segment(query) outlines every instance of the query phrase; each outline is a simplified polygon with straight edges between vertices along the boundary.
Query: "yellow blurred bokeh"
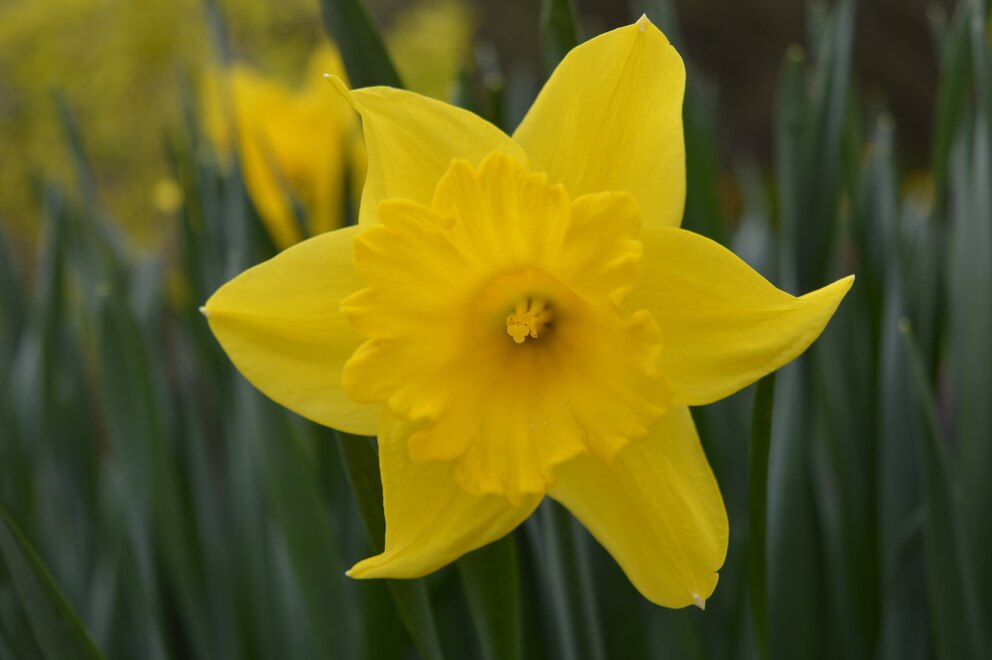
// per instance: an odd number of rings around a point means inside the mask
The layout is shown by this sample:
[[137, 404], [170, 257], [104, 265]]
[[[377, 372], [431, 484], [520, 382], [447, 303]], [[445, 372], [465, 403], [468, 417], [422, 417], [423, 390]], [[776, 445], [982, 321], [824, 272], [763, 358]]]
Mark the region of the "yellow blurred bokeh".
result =
[[[220, 150], [238, 149], [250, 195], [280, 247], [300, 238], [289, 190], [309, 216], [310, 231], [326, 230], [341, 222], [343, 176], [347, 168], [360, 179], [362, 157], [355, 134], [355, 121], [319, 74], [344, 72], [323, 33], [318, 0], [287, 0], [278, 4], [245, 0], [217, 0], [219, 16], [211, 16], [202, 0], [31, 0], [0, 0], [0, 214], [8, 228], [24, 238], [33, 235], [38, 224], [39, 184], [50, 180], [72, 189], [73, 171], [70, 150], [58, 120], [54, 95], [60, 95], [78, 123], [88, 161], [96, 177], [102, 203], [139, 243], [154, 243], [173, 226], [169, 220], [183, 200], [167, 161], [167, 140], [180, 133], [184, 99], [198, 109], [205, 105], [195, 97], [202, 89], [218, 90], [218, 80], [228, 89], [227, 127], [219, 109], [207, 114], [205, 130]], [[431, 0], [415, 4], [393, 20], [385, 37], [406, 85], [422, 93], [445, 98], [468, 50], [472, 31], [470, 10], [458, 0]], [[221, 50], [226, 52], [230, 63], [222, 64]], [[231, 154], [217, 154], [223, 163]]]

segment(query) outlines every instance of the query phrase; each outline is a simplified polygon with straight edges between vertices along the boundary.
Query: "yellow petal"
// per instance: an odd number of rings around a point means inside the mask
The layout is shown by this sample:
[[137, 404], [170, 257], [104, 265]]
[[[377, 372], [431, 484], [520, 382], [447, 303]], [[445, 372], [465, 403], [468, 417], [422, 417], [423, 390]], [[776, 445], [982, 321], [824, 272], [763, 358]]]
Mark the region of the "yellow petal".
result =
[[494, 495], [471, 496], [458, 485], [451, 462], [413, 463], [409, 456], [409, 440], [417, 425], [399, 420], [384, 410], [380, 417], [379, 451], [386, 523], [385, 552], [357, 563], [348, 573], [353, 578], [415, 578], [431, 573], [467, 553], [500, 538], [514, 529], [533, 512], [544, 495], [540, 494], [525, 495], [519, 506], [511, 507], [505, 498]]
[[651, 601], [667, 607], [681, 607], [702, 604], [712, 594], [718, 579], [717, 571], [724, 562], [728, 540], [728, 521], [719, 489], [704, 454], [687, 407], [674, 407], [661, 418], [647, 438], [630, 443], [609, 464], [590, 455], [583, 455], [559, 466], [556, 471], [557, 483], [548, 493], [568, 508], [610, 553], [642, 594]]
[[682, 118], [685, 72], [681, 58], [662, 33], [644, 17], [635, 24], [606, 33], [575, 48], [560, 63], [513, 137], [524, 148], [535, 169], [547, 171], [552, 181], [564, 184], [572, 196], [609, 190], [630, 192], [640, 205], [645, 225], [679, 226], [685, 200], [685, 162]]
[[243, 273], [219, 289], [203, 308], [213, 332], [239, 371], [261, 391], [278, 403], [316, 422], [351, 433], [369, 435], [375, 432], [376, 406], [355, 404], [349, 399], [341, 385], [341, 374], [344, 363], [361, 343], [362, 339], [339, 312], [340, 300], [363, 286], [352, 266], [352, 238], [359, 228], [351, 227], [319, 236], [296, 245], [273, 258]]
[[652, 313], [662, 332], [661, 370], [675, 388], [675, 402], [690, 405], [703, 405], [728, 396], [799, 356], [821, 333], [855, 279], [852, 275], [801, 297], [794, 297], [776, 288], [730, 251], [703, 236], [675, 228], [644, 229], [641, 236], [644, 247], [641, 285], [628, 295], [626, 302], [633, 309], [645, 308]]
[[387, 87], [372, 87], [349, 91], [340, 79], [330, 76], [329, 80], [361, 116], [367, 151], [368, 167], [360, 208], [360, 225], [378, 223], [376, 216], [379, 202], [388, 198], [401, 198], [429, 205], [437, 184], [454, 159], [464, 159], [476, 166], [491, 152], [505, 153], [526, 164], [526, 157], [520, 147], [498, 128], [468, 111], [414, 93]]

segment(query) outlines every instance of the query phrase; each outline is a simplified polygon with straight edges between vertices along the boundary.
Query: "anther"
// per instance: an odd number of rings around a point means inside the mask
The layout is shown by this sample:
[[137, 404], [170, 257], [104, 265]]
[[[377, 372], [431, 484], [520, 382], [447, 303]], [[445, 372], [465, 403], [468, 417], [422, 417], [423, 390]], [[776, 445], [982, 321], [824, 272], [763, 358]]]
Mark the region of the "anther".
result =
[[529, 337], [534, 339], [538, 338], [545, 326], [551, 319], [550, 309], [543, 301], [532, 299], [518, 303], [513, 313], [508, 316], [506, 320], [507, 332], [517, 344], [521, 344]]

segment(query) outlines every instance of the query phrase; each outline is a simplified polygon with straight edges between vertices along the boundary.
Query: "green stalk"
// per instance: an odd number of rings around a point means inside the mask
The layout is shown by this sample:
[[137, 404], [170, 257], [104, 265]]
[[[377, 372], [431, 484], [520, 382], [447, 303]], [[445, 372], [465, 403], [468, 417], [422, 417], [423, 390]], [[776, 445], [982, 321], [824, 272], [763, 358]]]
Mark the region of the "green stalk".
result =
[[47, 660], [60, 660], [70, 658], [82, 660], [90, 659], [95, 660], [103, 657], [71, 606], [54, 581], [42, 561], [2, 506], [0, 506], [0, 557], [7, 570], [34, 635], [38, 646]]
[[361, 0], [323, 0], [321, 4], [323, 21], [326, 30], [340, 51], [350, 84], [357, 88], [376, 85], [385, 85], [399, 88], [403, 87], [401, 79], [390, 58], [381, 35], [369, 16]]
[[518, 660], [523, 657], [521, 588], [515, 539], [511, 534], [462, 557], [457, 564], [464, 590], [479, 638], [484, 660]]
[[769, 656], [767, 621], [767, 596], [766, 592], [767, 578], [766, 538], [767, 530], [767, 483], [775, 388], [775, 374], [773, 373], [760, 380], [755, 389], [751, 428], [751, 440], [748, 453], [748, 528], [747, 555], [748, 577], [755, 657], [759, 660], [767, 660]]
[[600, 618], [596, 606], [590, 562], [575, 522], [567, 511], [560, 505], [547, 499], [538, 511], [545, 564], [544, 569], [557, 630], [561, 656], [570, 660], [605, 660], [604, 641], [599, 625]]
[[957, 660], [977, 660], [988, 657], [982, 628], [970, 559], [963, 541], [958, 511], [953, 498], [954, 483], [951, 478], [946, 440], [938, 420], [934, 397], [927, 378], [925, 366], [908, 321], [904, 319], [898, 325], [903, 336], [920, 405], [926, 422], [926, 430], [918, 444], [924, 480], [924, 536], [927, 577], [931, 615], [937, 642], [938, 657]]
[[542, 71], [549, 78], [551, 74], [568, 52], [578, 44], [578, 31], [575, 12], [572, 0], [543, 0], [541, 5], [540, 26], [540, 48]]

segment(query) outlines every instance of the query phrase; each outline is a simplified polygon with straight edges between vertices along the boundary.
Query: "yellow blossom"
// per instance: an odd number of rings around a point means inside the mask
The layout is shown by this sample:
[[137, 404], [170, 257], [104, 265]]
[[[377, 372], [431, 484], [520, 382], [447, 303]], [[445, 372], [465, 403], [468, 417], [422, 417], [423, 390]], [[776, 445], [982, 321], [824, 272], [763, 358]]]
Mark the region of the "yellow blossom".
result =
[[314, 50], [303, 87], [295, 90], [242, 64], [238, 64], [209, 76], [206, 92], [207, 124], [210, 135], [222, 155], [235, 145], [240, 156], [247, 191], [277, 247], [282, 249], [299, 241], [307, 235], [316, 235], [343, 225], [344, 199], [348, 177], [361, 179], [364, 173], [364, 155], [357, 140], [357, 123], [347, 105], [328, 92], [320, 74], [328, 72], [343, 76], [343, 68], [337, 53], [326, 45]]
[[729, 540], [726, 511], [687, 408], [727, 396], [795, 358], [819, 335], [853, 281], [850, 277], [798, 298], [778, 290], [721, 245], [679, 228], [686, 191], [681, 107], [685, 81], [683, 61], [661, 33], [644, 17], [635, 24], [605, 34], [573, 50], [559, 66], [512, 137], [468, 112], [406, 91], [380, 87], [348, 91], [340, 80], [331, 81], [362, 117], [369, 165], [358, 225], [307, 240], [227, 283], [204, 306], [211, 328], [238, 369], [269, 397], [317, 422], [355, 434], [378, 435], [386, 521], [385, 551], [352, 567], [352, 577], [420, 577], [509, 532], [528, 517], [546, 494], [564, 504], [612, 554], [637, 588], [651, 601], [670, 607], [703, 606], [715, 588]]

